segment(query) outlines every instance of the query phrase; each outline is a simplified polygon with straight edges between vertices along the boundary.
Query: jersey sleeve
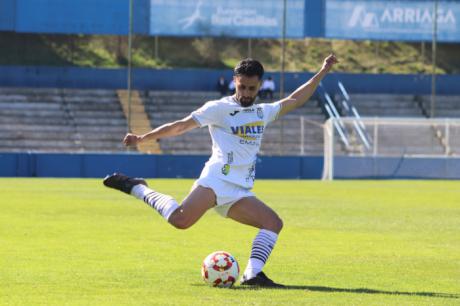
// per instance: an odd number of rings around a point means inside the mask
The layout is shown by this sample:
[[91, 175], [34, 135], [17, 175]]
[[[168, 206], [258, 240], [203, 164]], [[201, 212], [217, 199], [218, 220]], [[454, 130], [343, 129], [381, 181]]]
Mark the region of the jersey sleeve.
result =
[[267, 124], [277, 119], [278, 117], [278, 115], [281, 109], [281, 103], [279, 100], [278, 102], [270, 103], [266, 103], [261, 105], [263, 108], [264, 115], [264, 119], [266, 123]]
[[197, 122], [200, 127], [202, 127], [210, 125], [217, 125], [220, 121], [220, 114], [218, 104], [213, 101], [211, 101], [206, 103], [201, 107], [191, 113], [192, 118]]

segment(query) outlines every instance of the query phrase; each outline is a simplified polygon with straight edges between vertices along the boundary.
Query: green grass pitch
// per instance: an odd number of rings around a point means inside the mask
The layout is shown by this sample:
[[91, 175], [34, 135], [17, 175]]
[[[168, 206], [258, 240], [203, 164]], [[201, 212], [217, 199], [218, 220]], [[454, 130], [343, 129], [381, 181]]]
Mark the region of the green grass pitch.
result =
[[[249, 290], [236, 285], [233, 289], [208, 288], [201, 280], [200, 265], [205, 256], [215, 250], [226, 250], [233, 254], [244, 270], [256, 229], [222, 218], [211, 210], [191, 229], [184, 231], [174, 229], [147, 205], [122, 193], [103, 187], [99, 179], [16, 179], [0, 178], [0, 305], [460, 305], [460, 190], [458, 181], [337, 181], [333, 182], [258, 180], [254, 190], [258, 197], [275, 209], [284, 220], [284, 228], [264, 271], [275, 280], [290, 286], [286, 289], [265, 289]], [[158, 190], [182, 200], [193, 180], [167, 180], [153, 179], [148, 182]]]

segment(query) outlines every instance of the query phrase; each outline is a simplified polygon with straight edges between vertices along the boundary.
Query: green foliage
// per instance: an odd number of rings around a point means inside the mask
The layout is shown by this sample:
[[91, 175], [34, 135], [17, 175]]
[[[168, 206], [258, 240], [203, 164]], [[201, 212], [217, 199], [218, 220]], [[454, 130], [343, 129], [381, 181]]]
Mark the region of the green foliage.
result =
[[[329, 53], [334, 52], [341, 62], [336, 66], [336, 71], [359, 73], [431, 73], [431, 44], [394, 42], [356, 41], [349, 41], [318, 39], [306, 39], [302, 40], [287, 40], [285, 59], [287, 71], [317, 71], [323, 60]], [[281, 66], [281, 44], [279, 40], [267, 39], [248, 40], [222, 37], [206, 38], [192, 38], [164, 37], [134, 36], [132, 44], [133, 50], [133, 66], [151, 68], [212, 68], [216, 69], [231, 68], [241, 59], [249, 56], [261, 60], [268, 71], [279, 71]], [[0, 65], [37, 65], [99, 67], [125, 67], [128, 61], [128, 40], [127, 36], [45, 35], [2, 32], [0, 36]], [[437, 73], [460, 73], [460, 44], [438, 44]]]
[[[209, 212], [191, 229], [184, 231], [174, 229], [149, 207], [136, 199], [102, 186], [99, 179], [12, 179], [2, 178], [0, 182], [2, 193], [0, 203], [0, 304], [5, 305], [452, 305], [460, 303], [460, 192], [456, 181], [339, 181], [329, 182], [307, 181], [258, 181], [254, 192], [277, 211], [286, 225], [264, 271], [275, 280], [291, 286], [284, 290], [250, 290], [237, 286], [231, 290], [210, 288], [201, 281], [200, 266], [202, 259], [210, 252], [223, 249], [233, 253], [244, 269], [256, 230], [219, 217], [215, 212]], [[180, 199], [188, 192], [191, 180], [156, 180], [148, 180], [156, 189]]]

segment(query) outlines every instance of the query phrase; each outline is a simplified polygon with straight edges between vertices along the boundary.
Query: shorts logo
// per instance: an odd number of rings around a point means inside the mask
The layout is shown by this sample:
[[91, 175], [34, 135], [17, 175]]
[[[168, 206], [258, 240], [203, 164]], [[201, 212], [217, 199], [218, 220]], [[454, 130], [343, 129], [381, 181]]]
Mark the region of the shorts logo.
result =
[[248, 170], [248, 174], [246, 178], [246, 180], [247, 182], [252, 181], [252, 183], [255, 179], [255, 161], [250, 168]]
[[257, 110], [257, 116], [261, 119], [263, 119], [264, 116], [263, 111], [261, 107], [258, 107]]
[[225, 164], [222, 168], [222, 174], [227, 175], [228, 175], [228, 174], [230, 171], [230, 166], [229, 164]]
[[233, 156], [233, 151], [232, 151], [228, 153], [227, 154], [227, 162], [228, 164], [232, 164], [234, 159]]

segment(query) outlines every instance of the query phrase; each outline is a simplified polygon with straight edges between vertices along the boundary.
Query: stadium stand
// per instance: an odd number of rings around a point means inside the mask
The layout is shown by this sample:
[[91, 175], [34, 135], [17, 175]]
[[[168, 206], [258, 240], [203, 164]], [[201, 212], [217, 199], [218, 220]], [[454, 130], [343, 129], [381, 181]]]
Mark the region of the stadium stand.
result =
[[[10, 88], [0, 88], [0, 137], [1, 141], [0, 150], [6, 152], [113, 152], [126, 150], [121, 143], [121, 137], [126, 133], [127, 121], [123, 109], [123, 95], [113, 90], [11, 88]], [[311, 102], [305, 107], [272, 124], [267, 130], [261, 152], [266, 155], [298, 155], [302, 152], [306, 154], [322, 154], [322, 131], [320, 126], [325, 118], [316, 102]], [[218, 93], [210, 92], [143, 91], [137, 96], [145, 105], [151, 128], [184, 117], [207, 101], [219, 98]], [[160, 141], [161, 151], [170, 154], [210, 154], [211, 142], [208, 131], [204, 128], [195, 130], [173, 139], [164, 139]], [[152, 146], [147, 148], [137, 148], [142, 152], [160, 152], [160, 148]], [[300, 116], [306, 116], [304, 133], [300, 132], [301, 123]], [[133, 127], [138, 120], [138, 114], [133, 111]], [[300, 149], [302, 135], [304, 139], [304, 152]]]
[[[261, 150], [261, 154], [266, 155], [299, 155], [301, 152], [301, 115], [306, 117], [304, 123], [306, 127], [303, 135], [304, 141], [304, 154], [322, 154], [323, 146], [323, 132], [320, 126], [325, 119], [323, 114], [316, 101], [309, 103], [304, 107], [285, 117], [281, 120], [270, 125], [265, 134]], [[207, 101], [220, 98], [218, 92], [208, 92], [148, 91], [141, 94], [141, 96], [144, 101], [146, 110], [149, 114], [152, 126], [156, 127], [168, 122], [183, 118], [202, 105]], [[211, 154], [211, 141], [207, 128], [194, 130], [184, 135], [176, 137], [172, 139], [164, 139], [160, 140], [161, 151], [168, 154]]]
[[[448, 118], [460, 118], [460, 96], [441, 96], [437, 95], [436, 98], [435, 113], [435, 117]], [[423, 108], [427, 114], [429, 114], [431, 105], [430, 106], [431, 100], [431, 96], [418, 96], [417, 98], [420, 102]]]
[[322, 112], [317, 101], [313, 100], [308, 103], [303, 107], [285, 116], [271, 124], [264, 135], [264, 141], [261, 148], [261, 154], [270, 155], [323, 155], [323, 129], [322, 125], [325, 120], [325, 116]]
[[[127, 120], [132, 124], [130, 124], [131, 132], [135, 134], [141, 135], [153, 130], [149, 120], [148, 115], [145, 110], [144, 104], [137, 90], [133, 90], [130, 98], [127, 90], [118, 90], [117, 93], [124, 113], [126, 118], [131, 117]], [[155, 153], [157, 154], [162, 152], [159, 146], [158, 141], [151, 141], [147, 142], [137, 143], [137, 149], [139, 152], [152, 154]], [[131, 102], [131, 105], [128, 104]]]
[[[0, 150], [4, 152], [108, 152], [125, 151], [120, 139], [127, 132], [127, 120], [122, 108], [126, 94], [114, 90], [10, 88], [0, 88]], [[300, 109], [271, 124], [265, 133], [261, 151], [261, 155], [321, 155], [323, 151], [323, 132], [322, 127], [325, 117], [317, 101], [313, 100]], [[154, 128], [168, 122], [183, 118], [202, 105], [207, 101], [220, 98], [218, 92], [196, 91], [134, 91], [134, 102], [140, 102], [133, 109], [142, 109], [141, 115], [133, 111], [132, 122], [134, 127], [146, 129]], [[353, 94], [350, 98], [362, 117], [404, 117], [423, 118], [429, 110], [430, 96], [375, 94]], [[208, 132], [205, 128], [194, 130], [182, 136], [164, 139], [145, 148], [138, 148], [140, 152], [175, 154], [211, 154], [211, 140]], [[445, 142], [443, 128], [433, 126], [422, 134], [433, 136], [423, 139], [414, 136], [413, 143], [405, 143], [415, 153], [420, 150], [426, 152], [429, 146], [434, 150], [443, 150]], [[460, 118], [460, 100], [458, 96], [438, 96], [436, 107], [436, 117]], [[383, 146], [386, 136], [382, 133], [380, 141]], [[389, 136], [394, 142], [394, 131], [389, 131]], [[143, 119], [142, 127], [138, 126], [140, 115]], [[455, 143], [449, 144], [455, 148]]]
[[[406, 95], [384, 94], [353, 94], [350, 96], [353, 104], [358, 110], [361, 116], [395, 117], [429, 117], [431, 98], [429, 95]], [[460, 96], [449, 96], [437, 95], [436, 98], [435, 113], [435, 117], [442, 118], [460, 118]]]
[[115, 91], [111, 90], [46, 89], [25, 88], [0, 88], [0, 150], [6, 152], [110, 152], [124, 150], [120, 141], [120, 135], [126, 132], [126, 121]]
[[[140, 94], [143, 99], [146, 111], [149, 115], [152, 127], [156, 127], [169, 122], [181, 119], [188, 115], [207, 101], [220, 98], [218, 92], [190, 92], [168, 91], [146, 91]], [[162, 152], [168, 154], [211, 154], [211, 140], [207, 129], [195, 129], [183, 135], [172, 138], [166, 138], [159, 141]]]
[[[362, 117], [377, 117], [382, 119], [378, 129], [379, 154], [390, 156], [395, 155], [455, 155], [459, 150], [455, 135], [458, 128], [453, 127], [446, 131], [446, 126], [441, 119], [441, 124], [412, 125], [409, 120], [404, 124], [404, 119], [422, 119], [430, 117], [430, 96], [378, 94], [352, 94], [351, 100]], [[460, 98], [456, 96], [437, 96], [436, 100], [435, 119], [444, 118], [460, 118]], [[353, 154], [364, 154], [364, 148], [357, 134], [348, 132], [351, 148], [345, 149], [337, 137], [336, 142], [342, 149], [342, 153], [347, 152]], [[401, 118], [401, 124], [405, 126], [404, 130], [399, 125], [385, 125], [385, 118]], [[371, 121], [368, 131], [371, 135], [374, 128]], [[353, 131], [354, 127], [348, 127], [348, 131]]]
[[366, 117], [366, 116], [391, 117], [423, 117], [423, 112], [417, 101], [416, 97], [413, 95], [404, 95], [382, 94], [352, 94], [350, 97], [353, 104], [358, 110], [361, 116]]

